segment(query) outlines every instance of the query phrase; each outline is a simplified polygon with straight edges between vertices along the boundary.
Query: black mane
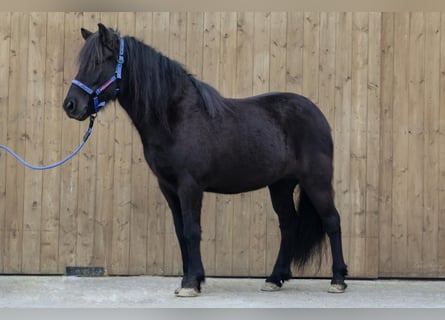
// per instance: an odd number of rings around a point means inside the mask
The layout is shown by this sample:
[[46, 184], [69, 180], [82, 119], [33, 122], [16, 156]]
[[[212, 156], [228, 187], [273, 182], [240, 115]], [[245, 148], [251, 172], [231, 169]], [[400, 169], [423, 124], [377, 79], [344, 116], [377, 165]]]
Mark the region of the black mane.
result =
[[[133, 110], [127, 110], [133, 119], [144, 119], [147, 114], [152, 113], [168, 128], [169, 124], [169, 115], [170, 109], [181, 96], [187, 87], [192, 85], [196, 88], [201, 104], [210, 117], [214, 117], [227, 108], [223, 102], [223, 98], [216, 89], [198, 79], [188, 72], [186, 68], [178, 62], [167, 57], [152, 47], [133, 37], [125, 36], [125, 60], [123, 73], [128, 73], [128, 95], [132, 100]], [[80, 69], [91, 70], [96, 62], [101, 62], [105, 59], [103, 46], [97, 34], [93, 34], [86, 42], [79, 55]]]

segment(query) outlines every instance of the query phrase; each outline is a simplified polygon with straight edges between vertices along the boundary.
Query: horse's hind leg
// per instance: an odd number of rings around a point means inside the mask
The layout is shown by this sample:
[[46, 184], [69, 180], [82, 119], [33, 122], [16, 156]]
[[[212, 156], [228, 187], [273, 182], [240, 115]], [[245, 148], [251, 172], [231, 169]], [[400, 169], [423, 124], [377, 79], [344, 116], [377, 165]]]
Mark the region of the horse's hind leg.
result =
[[[340, 216], [334, 204], [332, 187], [331, 183], [332, 177], [332, 172], [330, 163], [326, 162], [318, 163], [314, 161], [312, 165], [317, 165], [317, 168], [313, 167], [310, 171], [312, 174], [301, 180], [301, 187], [310, 199], [321, 219], [324, 229], [328, 235], [330, 242], [331, 251], [333, 263], [332, 269], [333, 275], [329, 292], [334, 293], [341, 293], [346, 289], [345, 278], [347, 274], [347, 267], [344, 261], [342, 247]], [[319, 174], [314, 174], [316, 172]]]
[[291, 265], [293, 257], [293, 242], [298, 229], [297, 222], [297, 215], [293, 198], [293, 193], [297, 184], [297, 180], [281, 180], [269, 186], [269, 190], [274, 210], [278, 215], [280, 231], [281, 231], [281, 241], [277, 259], [271, 275], [267, 278], [262, 290], [265, 291], [275, 291], [280, 289], [284, 281], [291, 279]]
[[320, 215], [324, 228], [329, 236], [333, 264], [332, 269], [333, 275], [329, 292], [334, 293], [341, 293], [346, 289], [345, 278], [347, 274], [347, 267], [344, 261], [342, 249], [340, 218], [336, 208], [333, 203], [333, 199], [332, 192], [327, 190], [323, 191], [318, 191], [312, 192], [310, 196], [313, 203]]

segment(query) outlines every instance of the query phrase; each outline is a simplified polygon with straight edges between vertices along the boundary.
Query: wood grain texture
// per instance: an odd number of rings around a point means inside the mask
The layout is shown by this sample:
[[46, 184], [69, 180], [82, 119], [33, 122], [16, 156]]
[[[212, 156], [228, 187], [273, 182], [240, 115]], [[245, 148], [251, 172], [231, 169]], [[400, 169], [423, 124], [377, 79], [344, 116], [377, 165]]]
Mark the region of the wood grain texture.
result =
[[367, 142], [366, 157], [366, 184], [365, 227], [366, 236], [365, 241], [365, 273], [367, 277], [377, 277], [379, 270], [379, 260], [374, 258], [370, 259], [366, 257], [374, 257], [378, 256], [379, 248], [379, 181], [380, 177], [379, 173], [380, 164], [380, 147], [381, 135], [380, 131], [381, 115], [381, 55], [382, 49], [381, 45], [382, 21], [382, 13], [369, 13], [369, 30], [367, 92], [367, 125], [366, 138]]
[[[6, 153], [2, 151], [0, 153], [0, 272], [4, 272], [4, 265], [5, 261], [4, 256], [6, 246], [5, 237], [7, 233], [5, 224], [6, 210], [6, 191], [7, 187], [6, 174]], [[11, 13], [0, 13], [0, 37], [2, 44], [0, 47], [0, 75], [8, 74], [10, 69], [10, 57], [9, 59], [11, 36]], [[9, 80], [6, 76], [0, 78], [0, 141], [2, 142], [7, 141], [8, 127], [8, 120], [9, 84]]]
[[[25, 151], [25, 142], [26, 138], [25, 129], [25, 119], [27, 100], [26, 92], [28, 81], [28, 57], [27, 53], [28, 49], [29, 29], [29, 14], [15, 12], [11, 14], [11, 30], [9, 62], [10, 66], [9, 79], [9, 96], [7, 117], [8, 121], [7, 144], [12, 149], [18, 154], [24, 157]], [[4, 272], [9, 273], [18, 273], [22, 272], [22, 248], [24, 205], [24, 178], [25, 168], [17, 163], [15, 159], [8, 157], [6, 159], [6, 182], [5, 217], [4, 224], [5, 228], [4, 257]]]
[[439, 234], [439, 230], [440, 226], [439, 222], [440, 176], [440, 159], [439, 155], [440, 127], [440, 73], [436, 70], [440, 70], [441, 56], [441, 31], [440, 27], [441, 21], [440, 13], [425, 13], [424, 17], [425, 21], [425, 73], [424, 77], [425, 81], [424, 122], [424, 173], [423, 188], [424, 192], [423, 217], [421, 260], [425, 262], [421, 267], [423, 272], [433, 277], [437, 277], [440, 264], [438, 264]]
[[408, 96], [409, 89], [408, 70], [409, 65], [407, 52], [409, 52], [409, 14], [403, 13], [395, 13], [394, 42], [393, 104], [393, 163], [392, 206], [392, 237], [391, 242], [392, 250], [392, 269], [399, 268], [403, 270], [407, 268], [407, 219], [408, 173]]
[[[65, 14], [61, 13], [56, 14], [48, 14], [47, 21], [47, 39], [52, 39], [46, 43], [45, 80], [45, 104], [43, 130], [43, 160], [44, 164], [54, 163], [62, 157], [61, 150], [62, 118], [64, 115], [60, 112], [64, 93], [63, 76], [64, 25]], [[59, 238], [59, 228], [60, 214], [59, 210], [60, 202], [60, 187], [61, 175], [60, 170], [51, 170], [43, 173], [42, 190], [42, 205], [40, 239], [40, 272], [47, 274], [56, 273], [58, 264], [58, 250], [59, 242], [54, 240]]]
[[392, 211], [393, 166], [393, 114], [394, 62], [394, 39], [395, 17], [394, 13], [383, 13], [382, 18], [381, 49], [381, 102], [380, 106], [381, 114], [380, 128], [381, 134], [379, 144], [380, 150], [379, 155], [380, 159], [379, 174], [379, 232], [378, 236], [380, 245], [379, 250], [379, 273], [388, 272], [392, 269]]
[[[26, 145], [25, 157], [31, 163], [36, 164], [42, 164], [43, 152], [43, 129], [45, 82], [45, 68], [47, 17], [46, 13], [31, 13], [29, 21], [28, 64], [28, 76], [27, 95], [28, 99], [26, 107], [25, 125]], [[42, 207], [41, 205], [42, 193], [42, 172], [38, 172], [30, 170], [26, 170], [24, 180], [24, 210], [23, 231], [22, 254], [22, 271], [26, 273], [40, 273], [40, 235]]]
[[[439, 179], [439, 204], [438, 239], [436, 240], [438, 244], [438, 275], [442, 277], [445, 270], [445, 111], [443, 107], [439, 110]], [[440, 44], [440, 80], [439, 105], [443, 105], [445, 98], [445, 20], [445, 13], [441, 13], [441, 24], [440, 31], [441, 37]]]
[[[76, 264], [77, 228], [78, 202], [78, 195], [79, 187], [78, 183], [79, 163], [79, 159], [77, 156], [60, 168], [61, 172], [61, 194], [60, 209], [59, 250], [58, 271], [63, 273], [66, 266], [72, 266]], [[74, 46], [80, 47], [84, 41], [79, 31], [84, 22], [82, 13], [68, 13], [65, 18], [65, 26], [64, 30], [65, 34], [64, 61], [64, 94], [68, 91], [71, 81], [75, 76], [77, 69], [76, 63], [77, 53], [70, 49]], [[78, 143], [81, 136], [79, 123], [64, 116], [62, 119], [62, 125], [64, 129], [61, 136], [62, 146], [62, 154], [69, 154]]]

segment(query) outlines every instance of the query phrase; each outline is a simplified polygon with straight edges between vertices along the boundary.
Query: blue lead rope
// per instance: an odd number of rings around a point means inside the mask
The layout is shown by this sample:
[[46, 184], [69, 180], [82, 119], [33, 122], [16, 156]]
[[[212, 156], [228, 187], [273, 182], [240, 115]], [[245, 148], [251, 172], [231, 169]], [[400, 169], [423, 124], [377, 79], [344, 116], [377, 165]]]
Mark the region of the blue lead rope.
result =
[[44, 166], [36, 166], [29, 163], [19, 156], [12, 150], [8, 147], [0, 144], [0, 149], [2, 149], [6, 151], [16, 158], [17, 160], [25, 166], [31, 169], [36, 170], [45, 170], [54, 168], [59, 166], [63, 164], [72, 158], [77, 154], [79, 153], [79, 152], [85, 144], [91, 133], [95, 118], [95, 116], [91, 115], [90, 118], [90, 123], [88, 128], [79, 146], [69, 155], [60, 161], [50, 165]]

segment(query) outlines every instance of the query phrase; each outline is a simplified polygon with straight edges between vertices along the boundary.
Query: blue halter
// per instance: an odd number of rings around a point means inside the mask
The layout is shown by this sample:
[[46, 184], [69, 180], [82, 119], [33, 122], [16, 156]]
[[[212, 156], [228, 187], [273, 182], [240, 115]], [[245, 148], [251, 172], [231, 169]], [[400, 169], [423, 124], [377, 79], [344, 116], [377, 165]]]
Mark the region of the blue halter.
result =
[[[122, 79], [122, 66], [124, 62], [124, 39], [120, 38], [120, 43], [119, 56], [118, 58], [115, 73], [110, 80], [109, 80], [104, 84], [95, 90], [92, 89], [83, 83], [77, 80], [76, 79], [72, 80], [72, 84], [80, 88], [92, 97], [94, 105], [94, 112], [97, 113], [101, 108], [105, 106], [108, 101], [100, 101], [99, 98], [100, 94], [107, 89], [110, 85], [118, 80]], [[114, 94], [116, 98], [119, 92], [119, 87], [117, 87]]]

